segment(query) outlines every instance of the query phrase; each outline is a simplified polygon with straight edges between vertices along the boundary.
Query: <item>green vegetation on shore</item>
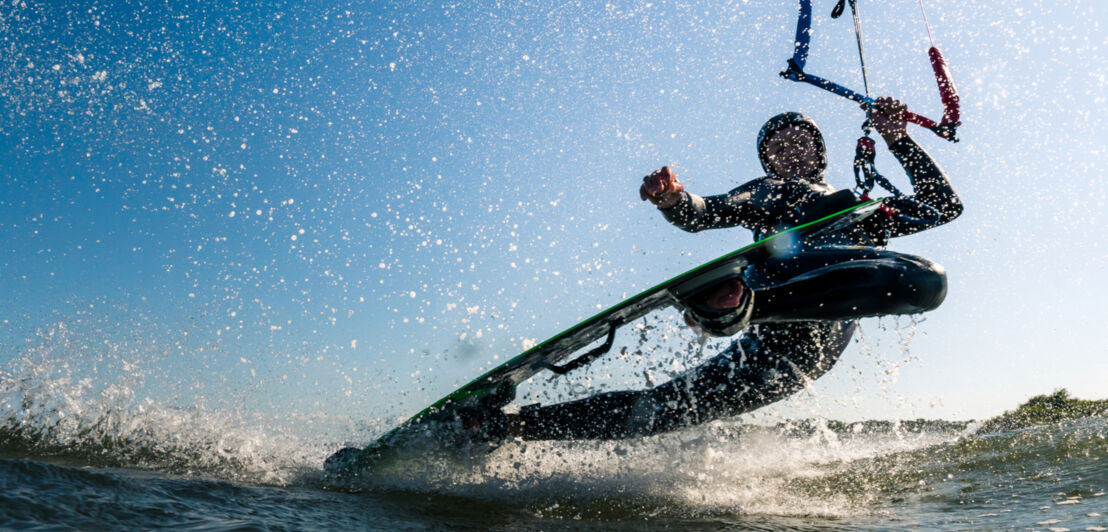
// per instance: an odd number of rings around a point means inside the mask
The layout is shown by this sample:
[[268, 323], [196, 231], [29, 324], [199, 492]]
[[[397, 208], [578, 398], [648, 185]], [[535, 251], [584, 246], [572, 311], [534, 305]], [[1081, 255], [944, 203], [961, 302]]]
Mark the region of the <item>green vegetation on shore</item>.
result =
[[[1037, 426], [1056, 424], [1063, 421], [1095, 416], [1108, 417], [1108, 400], [1087, 400], [1072, 398], [1066, 389], [1057, 389], [1051, 394], [1035, 396], [1016, 408], [985, 421], [971, 433], [975, 435], [997, 433]], [[963, 431], [973, 424], [974, 420], [956, 421], [923, 418], [912, 420], [868, 420], [849, 422], [826, 419], [793, 419], [777, 423], [772, 429], [782, 434], [794, 437], [809, 437], [825, 431], [841, 436], [863, 434], [867, 435], [882, 434], [957, 433]], [[748, 430], [759, 430], [754, 425], [743, 426]]]
[[1071, 398], [1067, 390], [1059, 389], [1048, 395], [1035, 396], [1014, 410], [988, 420], [975, 432], [979, 434], [999, 432], [1055, 423], [1071, 419], [1108, 414], [1108, 400], [1086, 400]]

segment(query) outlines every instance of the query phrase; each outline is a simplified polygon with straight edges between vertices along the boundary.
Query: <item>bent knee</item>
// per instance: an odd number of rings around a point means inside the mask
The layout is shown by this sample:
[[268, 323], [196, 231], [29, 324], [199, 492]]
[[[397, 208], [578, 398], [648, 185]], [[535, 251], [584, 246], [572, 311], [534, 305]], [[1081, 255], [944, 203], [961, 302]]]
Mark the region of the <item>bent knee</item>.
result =
[[945, 269], [940, 265], [929, 260], [912, 256], [908, 266], [895, 274], [896, 278], [890, 285], [889, 296], [906, 306], [903, 313], [916, 313], [929, 311], [938, 308], [945, 299], [947, 290], [947, 278]]

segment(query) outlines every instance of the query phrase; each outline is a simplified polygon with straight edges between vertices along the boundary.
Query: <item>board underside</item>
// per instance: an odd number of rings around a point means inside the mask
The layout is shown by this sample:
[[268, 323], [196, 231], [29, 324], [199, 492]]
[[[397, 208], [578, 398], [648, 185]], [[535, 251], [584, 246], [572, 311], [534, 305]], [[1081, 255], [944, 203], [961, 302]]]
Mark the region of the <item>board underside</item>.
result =
[[762, 239], [654, 286], [587, 319], [500, 365], [446, 396], [379, 438], [375, 443], [365, 449], [343, 469], [362, 466], [371, 450], [378, 450], [400, 440], [409, 432], [415, 431], [423, 418], [449, 409], [474, 403], [485, 394], [491, 393], [506, 384], [517, 385], [554, 364], [561, 362], [590, 344], [608, 336], [612, 329], [628, 324], [653, 311], [670, 306], [683, 309], [682, 301], [708, 287], [730, 278], [741, 275], [744, 268], [759, 257], [788, 248], [790, 244], [780, 245], [820, 232], [837, 230], [856, 223], [874, 213], [880, 205], [880, 199], [859, 204]]

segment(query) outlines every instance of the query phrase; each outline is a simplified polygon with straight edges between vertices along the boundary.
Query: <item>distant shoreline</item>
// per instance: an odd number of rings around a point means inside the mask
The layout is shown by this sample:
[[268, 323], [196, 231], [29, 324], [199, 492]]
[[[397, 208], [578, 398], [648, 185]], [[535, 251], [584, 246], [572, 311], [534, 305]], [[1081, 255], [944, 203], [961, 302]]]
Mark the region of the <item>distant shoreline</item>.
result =
[[782, 421], [772, 425], [745, 425], [751, 429], [757, 426], [773, 429], [787, 435], [807, 437], [826, 430], [838, 435], [853, 434], [877, 434], [896, 433], [915, 434], [929, 432], [959, 433], [971, 430], [968, 435], [983, 435], [1058, 423], [1063, 421], [1094, 416], [1108, 416], [1108, 400], [1088, 400], [1072, 398], [1066, 389], [1058, 389], [1050, 394], [1034, 396], [1016, 408], [984, 421], [972, 420], [957, 421], [937, 419], [885, 420], [844, 421], [821, 419], [795, 419]]
[[1108, 400], [1087, 400], [1072, 398], [1066, 389], [1057, 389], [1052, 394], [1035, 396], [1014, 410], [1005, 412], [984, 422], [975, 432], [975, 434], [988, 434], [1057, 423], [1062, 421], [1093, 416], [1102, 416], [1108, 414]]

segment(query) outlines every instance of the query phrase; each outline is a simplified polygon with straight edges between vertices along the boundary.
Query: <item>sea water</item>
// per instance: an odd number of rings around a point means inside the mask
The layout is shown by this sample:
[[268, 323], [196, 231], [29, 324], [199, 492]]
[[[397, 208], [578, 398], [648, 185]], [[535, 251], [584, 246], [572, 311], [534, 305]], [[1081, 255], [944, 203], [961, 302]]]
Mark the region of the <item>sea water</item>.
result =
[[1108, 526], [1108, 419], [1096, 417], [996, 434], [979, 435], [963, 423], [829, 423], [818, 420], [762, 427], [722, 421], [658, 437], [612, 442], [510, 442], [490, 453], [461, 461], [430, 458], [365, 475], [358, 483], [337, 489], [322, 473], [322, 461], [342, 444], [320, 423], [305, 429], [305, 421], [194, 408], [179, 409], [119, 399], [125, 390], [83, 398], [71, 382], [55, 382], [43, 376], [0, 380], [0, 528], [69, 527], [77, 529], [183, 527], [202, 529], [533, 530], [639, 530], [644, 528], [800, 530], [1032, 528], [1046, 530], [1105, 530]]

